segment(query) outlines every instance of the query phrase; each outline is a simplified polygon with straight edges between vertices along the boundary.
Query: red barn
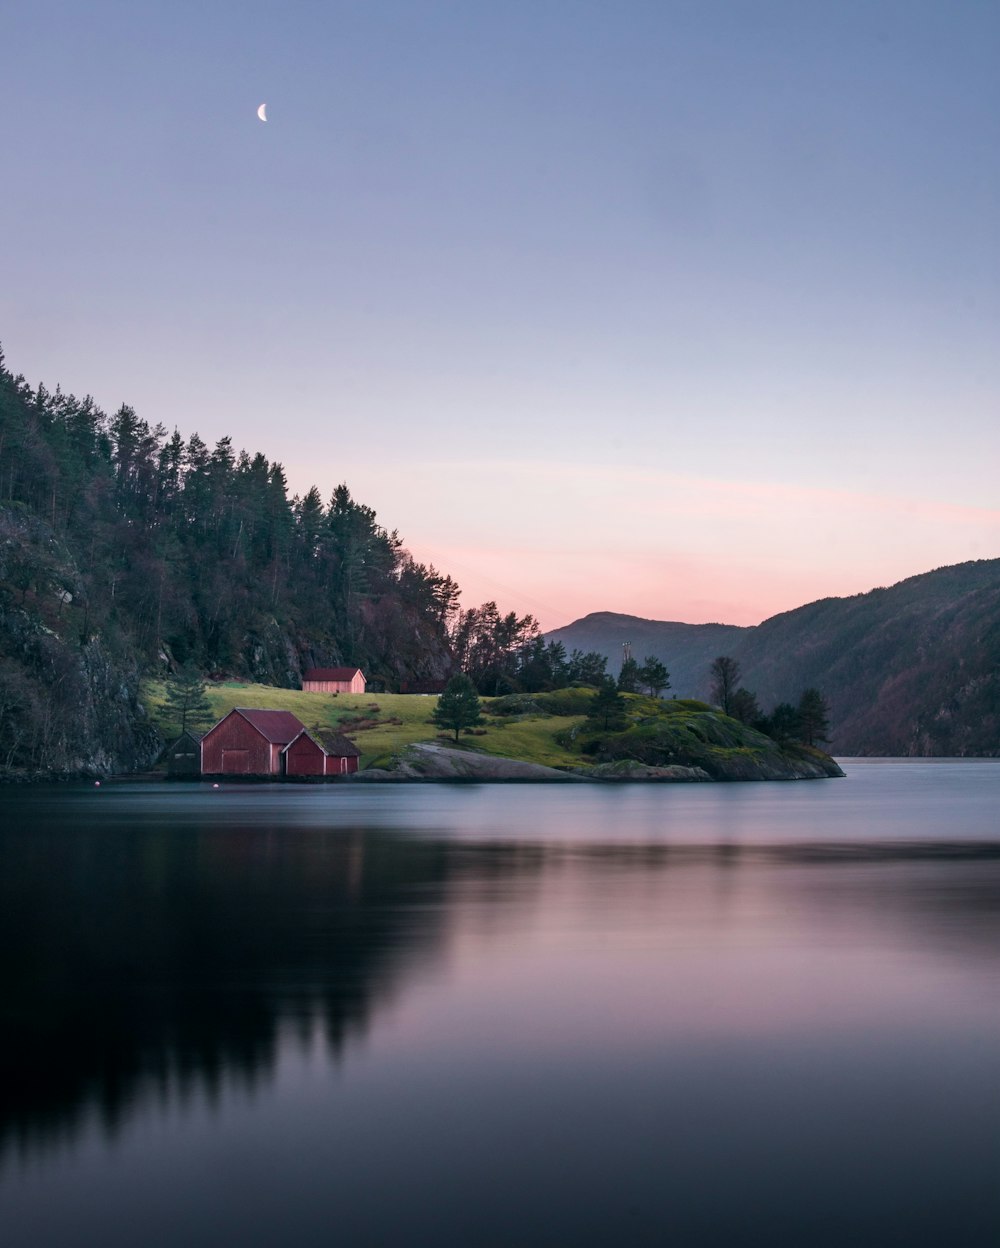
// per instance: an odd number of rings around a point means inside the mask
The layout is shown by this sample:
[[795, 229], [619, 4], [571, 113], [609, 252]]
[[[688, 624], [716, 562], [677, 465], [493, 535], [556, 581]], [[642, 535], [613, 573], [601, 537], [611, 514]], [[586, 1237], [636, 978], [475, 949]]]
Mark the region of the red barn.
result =
[[338, 693], [355, 693], [364, 694], [366, 690], [366, 679], [361, 669], [354, 667], [331, 667], [327, 668], [312, 668], [305, 671], [302, 682], [303, 691]]
[[283, 750], [285, 773], [290, 776], [329, 776], [352, 773], [358, 770], [360, 752], [356, 746], [344, 736], [303, 729]]
[[201, 739], [201, 770], [203, 775], [227, 774], [263, 776], [283, 774], [283, 750], [304, 730], [304, 726], [296, 716], [288, 711], [236, 708], [221, 720]]

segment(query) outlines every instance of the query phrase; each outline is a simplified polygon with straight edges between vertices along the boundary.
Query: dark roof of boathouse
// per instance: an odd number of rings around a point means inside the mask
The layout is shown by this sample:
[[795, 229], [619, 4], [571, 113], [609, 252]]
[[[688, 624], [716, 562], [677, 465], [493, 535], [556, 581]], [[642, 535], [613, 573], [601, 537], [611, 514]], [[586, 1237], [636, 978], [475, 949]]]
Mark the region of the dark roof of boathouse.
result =
[[360, 757], [361, 751], [350, 739], [342, 734], [320, 730], [312, 732], [313, 737], [320, 742], [328, 755], [339, 757]]
[[287, 711], [236, 707], [233, 711], [245, 719], [263, 735], [270, 743], [285, 745], [296, 737], [305, 727], [295, 715]]
[[288, 751], [303, 736], [309, 739], [323, 751], [326, 755], [334, 757], [360, 757], [361, 751], [351, 740], [344, 735], [319, 729], [303, 729], [297, 736], [285, 746], [283, 753]]

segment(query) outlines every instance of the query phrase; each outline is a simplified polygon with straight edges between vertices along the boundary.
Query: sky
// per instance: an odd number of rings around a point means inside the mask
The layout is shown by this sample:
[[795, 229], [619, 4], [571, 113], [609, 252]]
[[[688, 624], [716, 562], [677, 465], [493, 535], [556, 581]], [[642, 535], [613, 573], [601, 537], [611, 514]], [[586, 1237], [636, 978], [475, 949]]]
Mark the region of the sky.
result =
[[347, 485], [416, 556], [455, 576], [467, 607], [491, 599], [553, 628], [600, 609], [670, 620], [748, 624], [821, 597], [859, 593], [944, 564], [1000, 556], [1000, 5], [994, 0], [507, 0], [311, 0], [7, 2], [0, 56], [4, 159], [0, 190], [0, 342], [13, 372], [96, 400], [109, 413], [126, 401], [147, 421], [266, 454], [284, 465], [293, 492]]

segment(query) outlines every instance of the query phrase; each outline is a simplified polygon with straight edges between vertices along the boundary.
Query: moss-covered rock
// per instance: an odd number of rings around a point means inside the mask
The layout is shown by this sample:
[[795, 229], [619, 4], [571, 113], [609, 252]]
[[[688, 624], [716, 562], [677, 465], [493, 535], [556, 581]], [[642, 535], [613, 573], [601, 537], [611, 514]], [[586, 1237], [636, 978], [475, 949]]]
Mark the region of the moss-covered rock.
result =
[[678, 767], [699, 769], [715, 780], [807, 779], [843, 776], [843, 772], [834, 760], [819, 750], [800, 745], [783, 746], [769, 737], [723, 714], [709, 710], [679, 708], [676, 703], [664, 703], [664, 710], [654, 714], [640, 713], [623, 731], [581, 734], [581, 750], [594, 759], [597, 766], [623, 761], [633, 761], [651, 768]]

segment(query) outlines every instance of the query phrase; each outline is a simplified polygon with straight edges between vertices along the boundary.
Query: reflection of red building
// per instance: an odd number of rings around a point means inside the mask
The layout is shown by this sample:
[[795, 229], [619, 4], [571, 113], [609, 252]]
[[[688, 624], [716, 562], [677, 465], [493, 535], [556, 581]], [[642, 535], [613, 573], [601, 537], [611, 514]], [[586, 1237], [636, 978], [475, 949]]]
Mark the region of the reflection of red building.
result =
[[358, 770], [360, 751], [351, 741], [342, 735], [313, 732], [304, 729], [283, 749], [285, 773], [290, 776], [329, 776], [354, 773]]
[[236, 708], [216, 724], [201, 740], [201, 770], [204, 775], [220, 774], [265, 776], [283, 774], [283, 750], [304, 730], [304, 726], [296, 716], [286, 711]]

